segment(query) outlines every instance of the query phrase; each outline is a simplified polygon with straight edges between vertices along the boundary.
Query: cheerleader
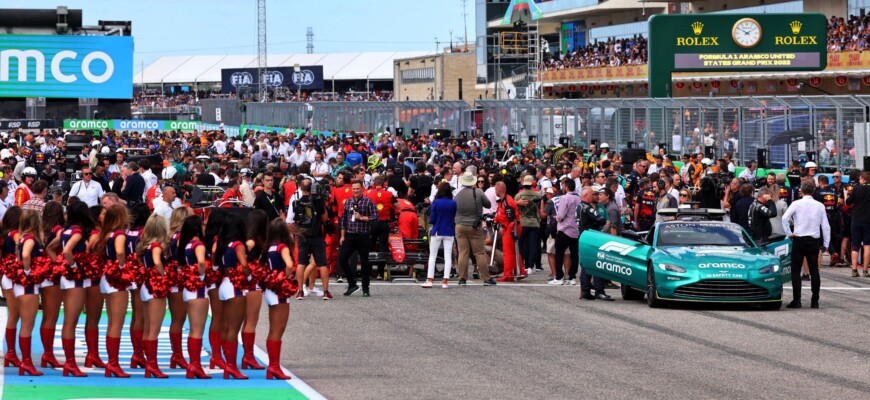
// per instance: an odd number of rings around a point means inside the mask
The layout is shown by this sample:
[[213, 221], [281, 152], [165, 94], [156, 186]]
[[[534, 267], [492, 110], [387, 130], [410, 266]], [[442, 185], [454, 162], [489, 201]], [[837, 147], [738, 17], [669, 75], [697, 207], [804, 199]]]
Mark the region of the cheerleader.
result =
[[[145, 350], [146, 364], [144, 377], [169, 378], [158, 368], [157, 359], [158, 337], [166, 311], [166, 297], [161, 297], [156, 293], [152, 293], [153, 286], [149, 290], [149, 284], [144, 284], [139, 289], [141, 300], [145, 306], [144, 328], [145, 330], [142, 344]], [[144, 266], [151, 272], [146, 276], [158, 274], [164, 277], [166, 273], [164, 269], [165, 261], [163, 249], [166, 245], [167, 237], [166, 221], [162, 217], [156, 214], [149, 217], [141, 234], [141, 238], [135, 252], [142, 260]], [[152, 279], [152, 283], [156, 280]]]
[[[92, 280], [91, 286], [85, 289], [86, 297], [85, 305], [86, 317], [86, 322], [84, 331], [87, 349], [87, 354], [85, 360], [85, 367], [105, 368], [105, 363], [100, 359], [98, 342], [99, 338], [99, 326], [104, 304], [104, 296], [101, 292], [99, 285]], [[105, 209], [100, 205], [89, 207], [88, 213], [96, 226], [90, 231], [87, 241], [87, 250], [92, 256], [102, 254], [102, 251], [97, 251], [95, 248], [98, 241], [100, 232], [99, 227], [103, 225], [105, 214]]]
[[[172, 287], [168, 299], [171, 320], [169, 331], [169, 335], [172, 354], [170, 360], [170, 369], [180, 368], [187, 370], [188, 364], [184, 357], [182, 349], [182, 331], [187, 315], [187, 307], [184, 301], [183, 294], [183, 286], [179, 284]], [[178, 246], [181, 232], [180, 231], [184, 221], [188, 217], [193, 215], [192, 209], [186, 207], [181, 207], [173, 210], [169, 226], [172, 233], [169, 243], [168, 252], [172, 267], [178, 272], [178, 263], [174, 261], [178, 259]]]
[[[264, 295], [266, 303], [269, 307], [269, 332], [266, 343], [269, 362], [266, 375], [267, 379], [279, 379], [286, 380], [291, 378], [283, 373], [280, 363], [281, 339], [284, 333], [289, 317], [289, 297], [283, 297], [269, 289], [266, 289]], [[287, 279], [291, 279], [292, 272], [294, 266], [292, 256], [295, 243], [291, 238], [288, 226], [282, 219], [276, 218], [269, 224], [267, 237], [268, 241], [267, 249], [262, 256], [262, 261], [273, 271], [284, 271]]]
[[[19, 375], [28, 374], [32, 376], [40, 376], [44, 374], [33, 366], [31, 355], [31, 337], [39, 307], [39, 283], [29, 283], [24, 286], [18, 283], [14, 283], [13, 288], [14, 294], [19, 304], [21, 327], [19, 335], [19, 344], [22, 355], [19, 368]], [[21, 216], [19, 230], [18, 255], [26, 276], [30, 274], [36, 258], [45, 256], [41, 238], [43, 234], [41, 227], [40, 216], [38, 212], [31, 210], [25, 210]]]
[[[259, 285], [254, 285], [253, 289], [246, 292], [246, 307], [244, 327], [241, 334], [244, 353], [242, 359], [241, 369], [249, 368], [260, 371], [266, 367], [258, 363], [253, 353], [257, 328], [263, 297], [263, 293]], [[246, 219], [247, 235], [246, 247], [248, 260], [259, 260], [263, 247], [267, 240], [268, 217], [264, 210], [252, 210]]]
[[7, 321], [5, 335], [7, 351], [4, 357], [4, 367], [12, 366], [16, 367], [20, 367], [20, 361], [16, 354], [16, 349], [17, 326], [20, 318], [19, 307], [19, 303], [14, 294], [13, 287], [13, 283], [10, 278], [13, 274], [15, 266], [15, 261], [17, 258], [17, 245], [20, 235], [18, 230], [22, 213], [22, 208], [15, 206], [8, 209], [2, 220], [2, 232], [4, 239], [3, 252], [4, 274], [2, 278], [2, 287], [5, 298], [7, 302]]
[[[79, 317], [83, 308], [86, 298], [86, 290], [93, 284], [89, 278], [83, 277], [73, 280], [68, 279], [69, 275], [61, 277], [60, 284], [63, 294], [64, 320], [62, 332], [62, 342], [64, 354], [66, 359], [63, 369], [63, 376], [86, 377], [87, 375], [79, 370], [75, 358], [75, 334]], [[85, 266], [77, 264], [75, 258], [79, 258], [86, 253], [86, 243], [85, 234], [93, 230], [94, 224], [90, 217], [87, 205], [81, 201], [69, 206], [67, 228], [61, 232], [60, 239], [63, 256], [68, 264], [71, 271], [76, 271], [80, 274]]]
[[[133, 351], [130, 362], [130, 368], [146, 368], [146, 360], [143, 343], [144, 325], [144, 306], [141, 297], [139, 288], [136, 284], [132, 284], [129, 289], [130, 293], [130, 300], [132, 312], [129, 330]], [[134, 255], [140, 239], [144, 225], [146, 224], [151, 212], [146, 203], [140, 203], [132, 208], [132, 221], [131, 226], [126, 233], [126, 247], [125, 251], [126, 255]], [[130, 259], [138, 263], [138, 258], [134, 256]]]
[[[40, 290], [42, 305], [42, 321], [40, 329], [40, 336], [44, 350], [41, 360], [41, 367], [57, 368], [62, 366], [57, 360], [53, 351], [53, 346], [62, 297], [62, 292], [60, 286], [54, 282], [53, 277], [48, 277], [40, 285]], [[46, 242], [45, 251], [46, 255], [52, 260], [56, 259], [57, 254], [61, 248], [61, 242], [60, 237], [65, 223], [63, 205], [56, 201], [48, 201], [43, 209], [42, 222]]]
[[[105, 367], [105, 377], [113, 377], [128, 378], [131, 376], [123, 371], [119, 363], [120, 336], [123, 328], [128, 301], [127, 287], [114, 287], [107, 278], [110, 273], [120, 273], [121, 271], [114, 271], [114, 266], [110, 265], [101, 278], [100, 285], [101, 292], [106, 296], [106, 309], [108, 317], [108, 324], [106, 336], [106, 347], [109, 359]], [[105, 256], [111, 264], [117, 263], [120, 270], [125, 267], [127, 237], [124, 232], [129, 220], [126, 207], [120, 204], [114, 204], [107, 208], [95, 249], [105, 249]]]
[[[183, 294], [188, 310], [189, 323], [188, 350], [189, 361], [186, 375], [187, 379], [212, 379], [203, 371], [201, 363], [202, 339], [209, 308], [209, 300], [206, 293], [207, 289], [204, 285], [205, 275], [207, 266], [206, 246], [201, 240], [203, 233], [203, 223], [201, 217], [195, 215], [185, 219], [181, 229], [177, 257], [177, 261], [180, 266], [196, 268], [196, 273], [200, 282], [191, 283], [190, 287], [185, 287]], [[186, 281], [191, 278], [185, 278]]]
[[220, 300], [218, 286], [222, 280], [211, 278], [222, 273], [220, 270], [216, 261], [213, 257], [216, 251], [217, 240], [222, 224], [223, 219], [227, 214], [223, 210], [218, 208], [213, 210], [208, 216], [205, 228], [205, 235], [206, 249], [208, 249], [208, 256], [212, 263], [213, 271], [208, 271], [212, 277], [207, 276], [206, 281], [208, 286], [207, 291], [211, 309], [211, 314], [208, 337], [209, 341], [209, 345], [212, 351], [209, 363], [209, 369], [225, 369], [225, 362], [222, 357], [221, 344], [221, 339], [222, 333], [225, 329], [225, 323], [222, 311], [222, 303]]
[[224, 330], [221, 336], [221, 345], [225, 358], [224, 379], [229, 379], [230, 375], [235, 379], [249, 379], [240, 372], [236, 364], [239, 332], [245, 318], [246, 302], [243, 289], [235, 286], [230, 276], [241, 272], [241, 276], [250, 278], [250, 271], [247, 260], [247, 250], [245, 244], [244, 220], [239, 215], [229, 214], [223, 218], [222, 226], [218, 238], [214, 258], [223, 270], [223, 276], [219, 290], [219, 298], [222, 303], [224, 314]]

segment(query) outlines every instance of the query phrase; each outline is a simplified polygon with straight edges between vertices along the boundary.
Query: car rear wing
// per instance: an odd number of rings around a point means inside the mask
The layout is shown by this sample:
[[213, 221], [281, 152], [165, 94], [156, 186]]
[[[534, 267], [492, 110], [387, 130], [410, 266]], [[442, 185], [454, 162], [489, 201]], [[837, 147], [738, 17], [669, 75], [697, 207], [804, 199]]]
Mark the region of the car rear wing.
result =
[[658, 211], [658, 214], [662, 216], [684, 221], [709, 221], [713, 220], [717, 221], [721, 221], [726, 213], [721, 209], [702, 209], [680, 208], [666, 208]]

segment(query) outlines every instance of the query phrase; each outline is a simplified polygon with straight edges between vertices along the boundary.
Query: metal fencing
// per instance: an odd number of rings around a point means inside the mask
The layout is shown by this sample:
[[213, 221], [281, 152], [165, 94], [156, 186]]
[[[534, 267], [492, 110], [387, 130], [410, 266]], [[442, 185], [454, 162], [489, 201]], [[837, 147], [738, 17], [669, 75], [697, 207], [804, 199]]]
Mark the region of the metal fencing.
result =
[[[870, 96], [779, 96], [775, 97], [720, 97], [653, 99], [508, 100], [479, 100], [476, 105], [482, 110], [481, 127], [484, 132], [492, 132], [506, 141], [508, 134], [516, 134], [523, 143], [533, 134], [540, 143], [547, 146], [559, 144], [559, 138], [566, 137], [575, 145], [608, 144], [612, 150], [622, 151], [632, 142], [637, 147], [654, 151], [663, 146], [669, 154], [676, 156], [687, 153], [704, 153], [717, 158], [728, 152], [743, 164], [758, 157], [758, 149], [770, 149], [766, 155], [768, 163], [780, 167], [808, 153], [823, 167], [854, 168], [857, 159], [867, 153], [869, 131], [867, 121]], [[787, 131], [803, 131], [813, 135], [815, 141], [767, 146], [768, 141]]]
[[399, 102], [329, 102], [311, 103], [312, 111], [312, 128], [316, 130], [355, 131], [379, 132], [389, 127], [393, 131], [400, 126], [410, 133], [410, 129], [419, 129], [421, 133], [432, 129], [449, 129], [455, 132], [468, 130], [471, 125], [471, 112], [469, 106], [464, 101], [401, 101]]
[[245, 112], [246, 122], [259, 125], [285, 127], [303, 128], [307, 126], [308, 120], [308, 113], [312, 106], [302, 103], [245, 103], [246, 113]]

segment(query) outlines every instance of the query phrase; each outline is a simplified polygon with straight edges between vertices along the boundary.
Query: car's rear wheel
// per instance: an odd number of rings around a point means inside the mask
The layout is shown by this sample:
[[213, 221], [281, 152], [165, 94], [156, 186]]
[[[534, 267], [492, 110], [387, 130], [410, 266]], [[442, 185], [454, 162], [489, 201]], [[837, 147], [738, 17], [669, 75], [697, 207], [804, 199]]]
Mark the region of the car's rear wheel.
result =
[[623, 300], [632, 301], [640, 301], [644, 299], [645, 293], [642, 291], [629, 286], [623, 283], [620, 286], [621, 293]]
[[658, 299], [657, 294], [657, 289], [655, 279], [655, 274], [652, 265], [648, 265], [647, 280], [647, 294], [646, 292], [647, 303], [650, 308], [659, 308], [665, 306], [665, 301]]

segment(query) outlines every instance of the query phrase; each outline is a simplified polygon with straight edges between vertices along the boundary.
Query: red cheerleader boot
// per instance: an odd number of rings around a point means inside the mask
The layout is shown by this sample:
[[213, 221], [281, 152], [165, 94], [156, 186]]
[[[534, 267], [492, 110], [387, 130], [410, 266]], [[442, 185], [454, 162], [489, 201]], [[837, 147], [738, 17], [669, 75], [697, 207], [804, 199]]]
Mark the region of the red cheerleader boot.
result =
[[109, 360], [105, 368], [105, 377], [109, 378], [113, 376], [121, 378], [130, 378], [130, 375], [123, 371], [119, 363], [119, 351], [121, 339], [107, 336], [106, 339], [106, 346]]
[[133, 348], [133, 354], [130, 361], [130, 369], [139, 368], [145, 368], [147, 361], [144, 352], [143, 342], [142, 337], [143, 339], [144, 332], [140, 330], [130, 330], [131, 341]]
[[246, 369], [261, 370], [265, 368], [264, 366], [258, 363], [253, 353], [253, 349], [255, 342], [255, 332], [242, 332], [242, 340], [244, 353], [242, 359], [241, 369]]
[[183, 355], [181, 342], [182, 340], [182, 333], [169, 333], [170, 342], [172, 351], [172, 354], [170, 360], [170, 369], [174, 369], [177, 367], [183, 369], [188, 369], [188, 364]]
[[282, 342], [278, 341], [266, 340], [267, 348], [267, 352], [269, 356], [269, 365], [266, 371], [266, 379], [288, 380], [292, 378], [284, 374], [280, 364], [280, 354]]
[[35, 368], [32, 362], [31, 355], [31, 337], [19, 337], [19, 345], [22, 355], [21, 362], [19, 368], [19, 376], [24, 376], [25, 373], [31, 376], [40, 376], [44, 374]]
[[16, 328], [6, 328], [6, 334], [5, 336], [7, 348], [7, 352], [4, 357], [4, 367], [8, 367], [11, 365], [15, 367], [20, 367], [20, 361], [15, 351], [16, 341], [17, 335]]
[[63, 367], [56, 358], [53, 351], [53, 345], [55, 334], [55, 328], [42, 328], [40, 331], [41, 341], [44, 349], [40, 364], [42, 368], [50, 367], [54, 368]]
[[206, 374], [203, 370], [201, 364], [202, 338], [196, 338], [188, 337], [187, 345], [188, 349], [189, 362], [186, 375], [187, 380], [195, 378], [200, 379], [211, 379], [211, 376]]
[[224, 355], [226, 357], [223, 378], [226, 379], [232, 378], [238, 380], [248, 379], [248, 376], [244, 375], [240, 372], [236, 363], [238, 346], [238, 342], [232, 341], [234, 342], [222, 342], [222, 346]]
[[75, 339], [62, 339], [63, 350], [65, 357], [65, 362], [62, 373], [65, 378], [71, 374], [74, 377], [87, 377], [87, 374], [81, 372], [76, 363], [75, 354]]
[[218, 368], [219, 369], [225, 369], [225, 362], [221, 354], [221, 341], [220, 337], [221, 335], [219, 331], [209, 331], [209, 344], [212, 350], [212, 354], [209, 363], [209, 368], [212, 369]]
[[94, 367], [97, 368], [105, 368], [105, 363], [100, 359], [99, 352], [98, 341], [99, 331], [96, 329], [85, 329], [85, 335], [87, 347], [87, 354], [84, 365], [88, 368]]
[[153, 377], [163, 379], [168, 378], [168, 376], [160, 370], [157, 361], [157, 351], [158, 343], [155, 339], [151, 341], [142, 341], [147, 361], [146, 364], [144, 377], [147, 378]]

